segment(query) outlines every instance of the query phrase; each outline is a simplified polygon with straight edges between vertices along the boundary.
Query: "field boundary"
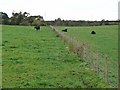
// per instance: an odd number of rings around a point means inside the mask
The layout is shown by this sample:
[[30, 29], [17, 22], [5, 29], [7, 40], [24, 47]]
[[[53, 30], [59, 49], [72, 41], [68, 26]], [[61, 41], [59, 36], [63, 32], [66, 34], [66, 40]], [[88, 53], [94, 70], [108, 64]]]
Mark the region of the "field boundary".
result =
[[83, 44], [79, 42], [76, 38], [72, 37], [71, 37], [67, 35], [63, 32], [50, 25], [50, 28], [56, 33], [57, 37], [61, 37], [63, 41], [67, 43], [69, 47], [69, 49], [72, 53], [73, 52], [79, 56], [77, 57], [80, 57], [83, 61], [87, 62], [88, 66], [94, 71], [95, 71], [96, 75], [97, 75], [101, 78], [105, 80], [105, 81], [111, 85], [112, 85], [113, 82], [112, 81], [109, 74], [110, 71], [109, 66], [110, 66], [109, 63], [109, 56], [104, 54], [99, 53], [91, 50], [88, 44], [87, 46], [87, 43], [83, 43]]
[[0, 25], [0, 88], [2, 88], [2, 25]]

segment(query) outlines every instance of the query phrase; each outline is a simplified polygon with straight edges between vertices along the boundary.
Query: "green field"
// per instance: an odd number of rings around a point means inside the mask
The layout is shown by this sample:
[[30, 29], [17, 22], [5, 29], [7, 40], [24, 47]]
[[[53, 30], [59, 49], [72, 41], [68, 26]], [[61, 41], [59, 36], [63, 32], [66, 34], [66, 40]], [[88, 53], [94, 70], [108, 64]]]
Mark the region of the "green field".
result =
[[86, 63], [79, 58], [73, 53], [69, 51], [67, 44], [62, 41], [61, 38], [57, 37], [56, 36], [54, 32], [48, 27], [41, 27], [41, 31], [36, 31], [30, 26], [3, 26], [2, 35], [2, 73], [3, 77], [2, 78], [2, 82], [3, 88], [54, 88], [88, 88], [95, 87], [93, 88], [100, 87], [98, 88], [110, 87], [104, 80], [99, 78], [92, 69], [90, 69]]
[[[71, 36], [77, 37], [80, 41], [81, 42], [88, 43], [91, 48], [95, 48], [92, 50], [95, 50], [101, 53], [104, 53], [109, 55], [110, 57], [111, 55], [111, 60], [115, 61], [118, 60], [118, 26], [95, 26], [91, 27], [67, 27], [65, 28], [68, 28], [68, 32], [67, 34]], [[96, 33], [96, 35], [92, 35], [90, 34], [93, 29]], [[64, 29], [65, 27], [57, 27], [60, 29]]]
[[[82, 43], [88, 44], [86, 45], [90, 47], [91, 51], [93, 51], [99, 54], [107, 55], [109, 58], [108, 63], [109, 61], [108, 69], [110, 73], [109, 76], [111, 80], [110, 83], [114, 85], [112, 86], [116, 86], [118, 81], [118, 27], [117, 25], [111, 26], [97, 26], [81, 27], [64, 27], [60, 26], [55, 28], [58, 28], [60, 30], [67, 28], [68, 30], [68, 32], [64, 34], [70, 35], [68, 36], [74, 37]], [[95, 31], [96, 33], [96, 35], [90, 35], [91, 31]]]

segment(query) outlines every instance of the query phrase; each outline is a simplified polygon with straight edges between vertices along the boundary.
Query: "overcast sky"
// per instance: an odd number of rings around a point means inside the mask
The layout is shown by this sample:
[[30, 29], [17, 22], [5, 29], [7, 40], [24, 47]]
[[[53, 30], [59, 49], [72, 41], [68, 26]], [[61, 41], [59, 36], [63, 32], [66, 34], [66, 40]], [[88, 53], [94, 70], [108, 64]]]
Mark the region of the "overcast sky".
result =
[[0, 11], [7, 13], [10, 18], [12, 16], [12, 11], [18, 12], [22, 11], [23, 12], [27, 11], [26, 12], [30, 13], [30, 15], [39, 15], [43, 16], [45, 20], [54, 20], [60, 17], [61, 19], [68, 20], [103, 20], [101, 19], [110, 20], [117, 20], [118, 18], [118, 3], [120, 0], [1, 0], [0, 3]]

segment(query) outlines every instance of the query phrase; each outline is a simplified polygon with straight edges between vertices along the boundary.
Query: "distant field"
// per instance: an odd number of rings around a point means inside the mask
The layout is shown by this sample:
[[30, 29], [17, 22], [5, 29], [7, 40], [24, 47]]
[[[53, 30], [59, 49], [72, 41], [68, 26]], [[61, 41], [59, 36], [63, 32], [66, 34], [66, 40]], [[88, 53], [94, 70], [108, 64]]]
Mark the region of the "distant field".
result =
[[[87, 45], [92, 49], [90, 50], [97, 52], [95, 53], [99, 53], [107, 55], [109, 58], [109, 70], [111, 73], [110, 77], [113, 78], [112, 83], [115, 83], [112, 85], [117, 85], [118, 79], [118, 26], [116, 25], [112, 26], [98, 26], [82, 27], [61, 27], [63, 26], [56, 27], [60, 30], [67, 28], [68, 30], [68, 32], [66, 34], [70, 36], [74, 37], [80, 41], [82, 43], [87, 43]], [[91, 35], [91, 33], [90, 35], [91, 31], [95, 31], [96, 33], [96, 35]]]
[[[118, 60], [118, 26], [94, 26], [92, 27], [67, 27], [65, 28], [68, 28], [68, 30], [67, 34], [78, 38], [81, 42], [88, 43], [93, 50], [96, 50], [102, 53], [104, 53], [110, 55], [112, 60]], [[92, 35], [90, 34], [93, 29], [97, 34], [96, 35]], [[60, 29], [64, 29], [65, 27], [61, 27], [58, 28]]]
[[[74, 54], [70, 52], [69, 51], [66, 44], [58, 37], [56, 37], [55, 33], [50, 30], [50, 28], [46, 27], [42, 27], [41, 29], [43, 30], [39, 31], [36, 31], [32, 28], [34, 27], [26, 26], [3, 26], [2, 35], [2, 61], [3, 73], [2, 71], [3, 76], [2, 80], [3, 86], [3, 88], [15, 88], [13, 87], [20, 88], [54, 88], [52, 87], [59, 88], [81, 88], [100, 87], [98, 88], [110, 87], [102, 79], [98, 78], [94, 72], [87, 66], [86, 62], [83, 61]], [[72, 32], [72, 27], [71, 30]]]

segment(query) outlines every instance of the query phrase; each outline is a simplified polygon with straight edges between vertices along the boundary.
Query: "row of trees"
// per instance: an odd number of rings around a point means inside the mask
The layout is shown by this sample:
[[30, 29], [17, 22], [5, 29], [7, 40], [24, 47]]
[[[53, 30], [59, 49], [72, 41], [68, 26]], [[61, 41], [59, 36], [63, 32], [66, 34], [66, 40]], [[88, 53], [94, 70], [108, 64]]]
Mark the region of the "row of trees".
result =
[[26, 12], [21, 13], [23, 12], [16, 13], [18, 12], [12, 12], [12, 17], [9, 18], [7, 14], [2, 12], [0, 12], [0, 18], [1, 16], [0, 20], [1, 18], [0, 22], [1, 20], [1, 24], [14, 25], [44, 25], [45, 24], [44, 21], [43, 17], [39, 15], [37, 16], [30, 16], [30, 14]]
[[56, 19], [53, 21], [44, 21], [43, 17], [39, 15], [35, 16], [30, 16], [30, 14], [26, 12], [21, 13], [23, 12], [16, 13], [18, 12], [12, 12], [12, 17], [9, 18], [7, 14], [2, 12], [0, 12], [0, 24], [11, 25], [32, 25], [30, 26], [35, 25], [42, 25], [42, 26], [46, 25], [50, 25], [63, 26], [92, 26], [107, 25], [117, 25], [118, 23], [117, 19], [116, 21], [112, 21], [104, 20], [104, 19], [100, 21], [87, 21], [81, 20], [77, 21], [69, 20], [61, 20], [61, 18]]
[[104, 20], [104, 19], [100, 21], [89, 21], [81, 20], [77, 21], [69, 20], [62, 20], [59, 18], [54, 21], [46, 21], [47, 25], [51, 25], [62, 26], [95, 26], [108, 25], [118, 25], [118, 21], [116, 20], [117, 21], [112, 21]]

